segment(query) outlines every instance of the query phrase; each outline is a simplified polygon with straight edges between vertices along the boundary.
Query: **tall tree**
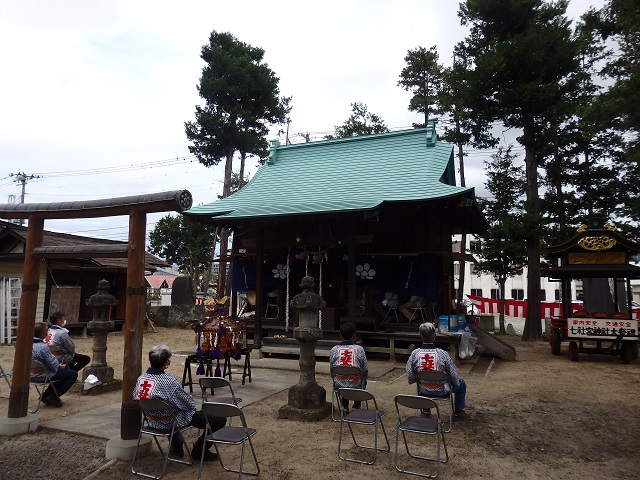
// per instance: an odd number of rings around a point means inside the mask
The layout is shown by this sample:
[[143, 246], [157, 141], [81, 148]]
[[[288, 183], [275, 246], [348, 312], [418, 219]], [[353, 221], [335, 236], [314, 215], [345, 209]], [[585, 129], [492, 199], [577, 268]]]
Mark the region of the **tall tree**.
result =
[[616, 192], [620, 191], [619, 171], [610, 167], [620, 153], [620, 137], [611, 126], [611, 122], [604, 123], [599, 120], [599, 112], [594, 107], [594, 99], [603, 87], [596, 82], [597, 67], [606, 51], [590, 30], [578, 24], [574, 37], [579, 49], [580, 65], [572, 75], [573, 79], [568, 84], [574, 86], [574, 91], [566, 93], [562, 101], [550, 112], [546, 135], [542, 137], [540, 155], [546, 174], [544, 179], [547, 189], [542, 204], [545, 219], [552, 225], [547, 234], [547, 239], [554, 243], [567, 239], [579, 224], [587, 218], [595, 216], [606, 218], [614, 216], [620, 197]]
[[507, 127], [521, 129], [522, 135], [517, 139], [525, 147], [525, 165], [527, 185], [525, 227], [528, 258], [528, 306], [522, 340], [542, 340], [542, 330], [539, 308], [540, 301], [541, 223], [538, 177], [539, 160], [537, 155], [538, 137], [543, 125], [548, 122], [547, 115], [561, 100], [568, 88], [567, 80], [578, 65], [577, 47], [571, 36], [570, 22], [566, 17], [567, 0], [549, 3], [538, 0], [467, 0], [460, 5], [459, 15], [463, 24], [469, 26], [470, 32], [461, 47], [474, 66], [468, 80], [474, 104], [472, 108], [476, 120], [488, 123], [499, 119]]
[[335, 133], [332, 135], [326, 135], [325, 139], [343, 138], [374, 133], [382, 133], [390, 131], [380, 117], [368, 111], [366, 104], [359, 102], [351, 103], [352, 113], [343, 124], [339, 126], [335, 126]]
[[[210, 166], [217, 165], [220, 161], [225, 160], [223, 197], [227, 197], [231, 192], [234, 153], [240, 152], [244, 155], [263, 155], [267, 148], [266, 137], [269, 125], [283, 123], [289, 110], [289, 98], [281, 97], [279, 89], [279, 79], [263, 60], [264, 50], [242, 42], [229, 33], [212, 31], [208, 43], [202, 47], [201, 58], [205, 61], [198, 89], [200, 96], [204, 101], [204, 106], [196, 106], [195, 121], [185, 123], [186, 137], [193, 143], [188, 148], [203, 165]], [[224, 231], [220, 243], [221, 260], [219, 292], [226, 292], [226, 262], [228, 232]]]
[[583, 16], [585, 27], [595, 29], [603, 39], [614, 43], [617, 48], [607, 59], [605, 66], [601, 73], [612, 81], [610, 88], [597, 97], [595, 103], [595, 110], [600, 116], [603, 123], [610, 124], [624, 135], [624, 145], [623, 154], [614, 165], [614, 169], [619, 171], [623, 186], [618, 193], [620, 201], [617, 211], [618, 220], [625, 226], [621, 229], [631, 238], [640, 239], [640, 232], [637, 227], [640, 222], [640, 187], [637, 179], [640, 177], [640, 103], [640, 20], [640, 11], [637, 0], [609, 0], [599, 12], [592, 10]]
[[[470, 66], [467, 58], [459, 52], [454, 58], [453, 67], [442, 69], [442, 79], [436, 98], [436, 104], [434, 112], [445, 116], [443, 139], [456, 145], [459, 168], [460, 185], [464, 187], [466, 183], [464, 158], [465, 146], [470, 144], [477, 148], [493, 147], [497, 144], [497, 140], [491, 133], [491, 125], [483, 123], [473, 123], [469, 105], [467, 79]], [[465, 280], [465, 262], [461, 260], [459, 282], [456, 301], [460, 306], [463, 300]], [[461, 234], [461, 241], [462, 250], [466, 248], [466, 234]]]
[[213, 251], [211, 247], [212, 241], [215, 237], [215, 227], [202, 222], [188, 221], [184, 215], [167, 215], [159, 220], [154, 228], [149, 234], [150, 252], [161, 257], [171, 264], [177, 264], [181, 272], [186, 273], [190, 278], [195, 292], [201, 290], [206, 292], [210, 280], [211, 264], [213, 260]]
[[499, 148], [497, 153], [492, 156], [492, 161], [485, 161], [487, 177], [486, 187], [494, 198], [480, 200], [480, 204], [489, 225], [489, 229], [481, 238], [479, 255], [480, 259], [474, 266], [474, 271], [491, 274], [499, 285], [501, 304], [499, 315], [499, 323], [500, 333], [505, 333], [505, 281], [510, 277], [522, 274], [527, 257], [524, 241], [525, 235], [523, 218], [524, 214], [524, 198], [526, 183], [523, 168], [514, 165], [515, 157], [512, 153], [512, 149], [510, 145], [507, 149]]
[[436, 102], [442, 79], [443, 67], [438, 63], [439, 59], [436, 46], [433, 46], [428, 50], [421, 46], [413, 50], [409, 50], [404, 59], [406, 64], [400, 74], [400, 79], [397, 84], [405, 90], [410, 91], [413, 95], [409, 103], [409, 110], [424, 114], [424, 124], [414, 124], [414, 127], [424, 127], [427, 125], [431, 108]]

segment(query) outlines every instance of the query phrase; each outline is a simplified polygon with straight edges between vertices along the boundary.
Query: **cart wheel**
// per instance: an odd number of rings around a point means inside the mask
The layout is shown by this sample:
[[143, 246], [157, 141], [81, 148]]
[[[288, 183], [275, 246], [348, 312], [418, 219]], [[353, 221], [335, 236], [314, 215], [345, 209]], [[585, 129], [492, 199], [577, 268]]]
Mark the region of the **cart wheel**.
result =
[[560, 333], [558, 330], [554, 329], [553, 331], [552, 329], [551, 340], [551, 351], [553, 355], [559, 355], [561, 352], [561, 338]]
[[569, 357], [571, 361], [577, 362], [579, 361], [578, 352], [578, 347], [577, 342], [573, 341], [572, 340], [569, 344]]
[[633, 356], [633, 345], [628, 342], [623, 342], [621, 348], [621, 356], [623, 363], [627, 364], [631, 363]]

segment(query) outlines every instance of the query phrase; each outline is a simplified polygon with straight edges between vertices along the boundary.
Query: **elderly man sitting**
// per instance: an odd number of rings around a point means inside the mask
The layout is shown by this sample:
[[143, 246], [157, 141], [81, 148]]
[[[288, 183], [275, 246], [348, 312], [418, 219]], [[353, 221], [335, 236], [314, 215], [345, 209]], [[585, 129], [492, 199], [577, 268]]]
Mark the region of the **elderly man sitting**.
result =
[[[193, 445], [192, 456], [199, 459], [204, 452], [204, 461], [211, 461], [219, 459], [217, 455], [208, 450], [213, 444], [205, 444], [204, 431], [206, 424], [207, 417], [213, 431], [223, 428], [227, 419], [207, 415], [204, 411], [196, 409], [196, 404], [193, 398], [185, 392], [182, 386], [175, 377], [164, 372], [170, 366], [172, 353], [166, 343], [152, 347], [149, 353], [150, 368], [138, 378], [132, 397], [137, 400], [146, 398], [163, 400], [169, 405], [175, 414], [180, 428], [190, 425], [203, 430], [202, 434]], [[183, 438], [179, 432], [173, 436], [171, 448], [172, 452], [175, 456], [180, 457], [184, 456], [183, 445]], [[149, 423], [152, 428], [167, 429], [171, 428], [171, 421], [167, 418], [160, 418]]]
[[[407, 381], [410, 385], [417, 381], [417, 373], [421, 371], [441, 371], [450, 375], [454, 396], [454, 408], [455, 414], [454, 419], [461, 420], [466, 419], [465, 406], [466, 384], [463, 379], [459, 377], [457, 368], [447, 352], [435, 346], [434, 341], [436, 333], [436, 328], [432, 323], [427, 322], [420, 324], [419, 331], [423, 344], [412, 352], [406, 364]], [[445, 383], [423, 385], [421, 382], [418, 386], [418, 393], [425, 396], [434, 395], [441, 396], [449, 392], [449, 385]]]

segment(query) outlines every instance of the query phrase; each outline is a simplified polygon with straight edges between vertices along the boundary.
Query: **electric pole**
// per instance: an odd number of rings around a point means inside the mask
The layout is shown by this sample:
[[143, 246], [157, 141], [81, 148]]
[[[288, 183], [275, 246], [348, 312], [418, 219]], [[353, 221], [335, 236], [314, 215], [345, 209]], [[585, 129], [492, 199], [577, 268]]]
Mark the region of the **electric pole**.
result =
[[[11, 173], [10, 176], [15, 177], [14, 182], [21, 183], [21, 193], [20, 202], [21, 204], [25, 202], [26, 183], [30, 180], [36, 179], [42, 177], [39, 175], [28, 175], [23, 172], [20, 172], [16, 174]], [[24, 225], [24, 219], [20, 219], [20, 225]]]

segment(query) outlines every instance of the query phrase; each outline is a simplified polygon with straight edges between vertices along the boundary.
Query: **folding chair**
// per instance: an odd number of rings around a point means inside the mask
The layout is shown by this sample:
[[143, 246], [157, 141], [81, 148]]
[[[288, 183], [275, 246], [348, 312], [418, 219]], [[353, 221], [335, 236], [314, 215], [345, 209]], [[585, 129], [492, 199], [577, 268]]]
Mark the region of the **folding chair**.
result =
[[[278, 318], [279, 314], [279, 305], [278, 300], [279, 296], [277, 292], [272, 292], [267, 293], [267, 300], [265, 308], [265, 319], [274, 318]], [[271, 313], [271, 316], [268, 314]]]
[[[10, 391], [11, 385], [11, 384], [8, 378], [12, 376], [12, 371], [5, 371], [0, 363], [0, 377], [5, 379]], [[10, 397], [4, 395], [0, 395], [0, 398], [8, 398]], [[4, 356], [4, 354], [0, 353], [0, 357]]]
[[[394, 459], [395, 469], [401, 472], [428, 478], [436, 478], [440, 471], [440, 464], [449, 462], [449, 458], [440, 414], [436, 402], [420, 395], [406, 395], [400, 394], [395, 397], [395, 402], [397, 417], [396, 437]], [[400, 468], [398, 460], [399, 438], [401, 431], [407, 455], [412, 458], [425, 460], [431, 462], [436, 462], [435, 474], [424, 473], [406, 469], [406, 467]], [[431, 435], [437, 438], [437, 456], [433, 457], [411, 453], [407, 439], [407, 433], [419, 435]], [[435, 417], [424, 417], [419, 414], [415, 415], [416, 410], [420, 412], [429, 409], [435, 409]], [[445, 459], [441, 459], [440, 439], [444, 447]], [[416, 442], [414, 452], [424, 446], [422, 442]], [[414, 415], [409, 414], [408, 410], [412, 411]]]
[[[202, 403], [211, 401], [219, 403], [230, 403], [237, 405], [242, 402], [242, 398], [236, 397], [234, 393], [230, 382], [222, 377], [201, 377], [199, 380], [199, 384], [202, 391]], [[215, 396], [215, 389], [220, 389], [223, 388], [228, 388], [231, 396], [223, 396], [221, 397]], [[211, 392], [212, 399], [210, 401], [207, 395], [208, 388]]]
[[[398, 311], [398, 307], [390, 306], [386, 306], [387, 310], [387, 311], [384, 318], [383, 319], [383, 323], [388, 323], [391, 319], [390, 315], [392, 312], [395, 317], [396, 323], [399, 323]], [[389, 317], [389, 320], [386, 319]]]
[[[338, 402], [339, 405], [341, 401], [338, 395], [338, 389], [342, 387], [336, 387], [336, 381], [337, 377], [342, 376], [352, 376], [357, 375], [361, 376], [362, 372], [360, 368], [355, 366], [330, 365], [330, 373], [332, 380], [332, 396], [331, 413], [332, 421], [337, 421], [340, 419], [335, 417], [335, 402]], [[340, 411], [340, 405], [337, 410]]]
[[[231, 472], [235, 472], [239, 474], [238, 478], [241, 479], [243, 474], [255, 476], [259, 474], [260, 470], [255, 450], [251, 439], [256, 433], [255, 429], [247, 427], [245, 416], [242, 411], [237, 405], [230, 403], [206, 402], [203, 405], [203, 410], [206, 415], [207, 421], [205, 433], [207, 442], [213, 442], [221, 467], [225, 470]], [[235, 469], [229, 468], [224, 465], [221, 453], [218, 447], [219, 444], [230, 445], [241, 445], [242, 448], [240, 458], [239, 468]], [[208, 421], [209, 415], [231, 419], [235, 417], [239, 417], [241, 426], [234, 426], [228, 425], [213, 432]], [[253, 457], [255, 467], [255, 471], [247, 471], [243, 470], [245, 450], [246, 442], [248, 441]], [[201, 479], [203, 461], [205, 448], [203, 448], [198, 477], [198, 480]]]
[[[49, 386], [51, 386], [52, 390], [59, 402], [60, 400], [59, 394], [55, 388], [55, 381], [51, 379], [53, 375], [47, 375], [44, 380], [40, 381], [30, 380], [30, 385], [33, 385], [35, 387], [38, 394], [38, 402], [37, 406], [35, 410], [31, 410], [30, 413], [36, 413], [39, 409], [40, 405], [42, 401], [42, 396]], [[31, 360], [31, 375], [36, 375], [45, 372], [45, 368], [43, 364], [37, 360]], [[42, 391], [39, 389], [42, 388]]]
[[[419, 371], [417, 374], [418, 395], [420, 395], [435, 401], [447, 401], [449, 405], [449, 415], [448, 426], [444, 431], [447, 433], [451, 432], [454, 407], [453, 389], [451, 379], [447, 373], [439, 371]], [[419, 388], [421, 383], [426, 384], [442, 385], [446, 383], [448, 384], [448, 393], [441, 395], [429, 394], [431, 395], [421, 395]]]
[[[142, 410], [143, 418], [135, 450], [131, 469], [132, 473], [141, 476], [158, 480], [162, 478], [166, 471], [168, 461], [189, 465], [193, 465], [193, 460], [190, 453], [182, 432], [177, 423], [177, 418], [169, 405], [165, 401], [157, 399], [140, 399], [139, 402]], [[137, 470], [135, 468], [139, 446], [143, 434], [152, 436], [161, 454], [164, 458], [164, 462], [161, 474], [157, 476]], [[170, 446], [175, 434], [180, 434], [182, 437], [183, 447], [186, 451], [189, 457], [188, 461], [170, 457]], [[155, 420], [170, 420], [172, 426], [168, 429], [160, 429], [151, 427], [149, 422]], [[166, 455], [157, 437], [163, 437], [168, 439], [169, 444]]]
[[[390, 452], [390, 446], [384, 425], [382, 419], [384, 412], [378, 409], [377, 403], [374, 396], [368, 390], [348, 388], [338, 388], [338, 400], [347, 399], [345, 400], [366, 402], [366, 408], [353, 409], [347, 413], [342, 406], [342, 401], [338, 402], [341, 412], [338, 451], [338, 455], [341, 460], [349, 461], [371, 465], [376, 461], [378, 451]], [[373, 450], [372, 461], [367, 461], [343, 456], [341, 450], [343, 426], [346, 422], [355, 445], [361, 449]], [[368, 425], [374, 426], [374, 445], [370, 446], [358, 443], [351, 424]], [[382, 449], [378, 448], [378, 424], [380, 425], [387, 444], [386, 449]], [[368, 409], [370, 400], [373, 404], [374, 409]]]
[[248, 313], [249, 306], [255, 310], [256, 304], [257, 299], [255, 291], [249, 291], [244, 295], [240, 295], [240, 299], [241, 299], [243, 303], [238, 312], [237, 317], [240, 317]]
[[412, 315], [411, 319], [408, 321], [411, 322], [418, 317], [418, 313], [420, 316], [420, 318], [422, 322], [423, 322], [427, 321], [426, 308], [423, 306], [417, 306], [411, 309]]

